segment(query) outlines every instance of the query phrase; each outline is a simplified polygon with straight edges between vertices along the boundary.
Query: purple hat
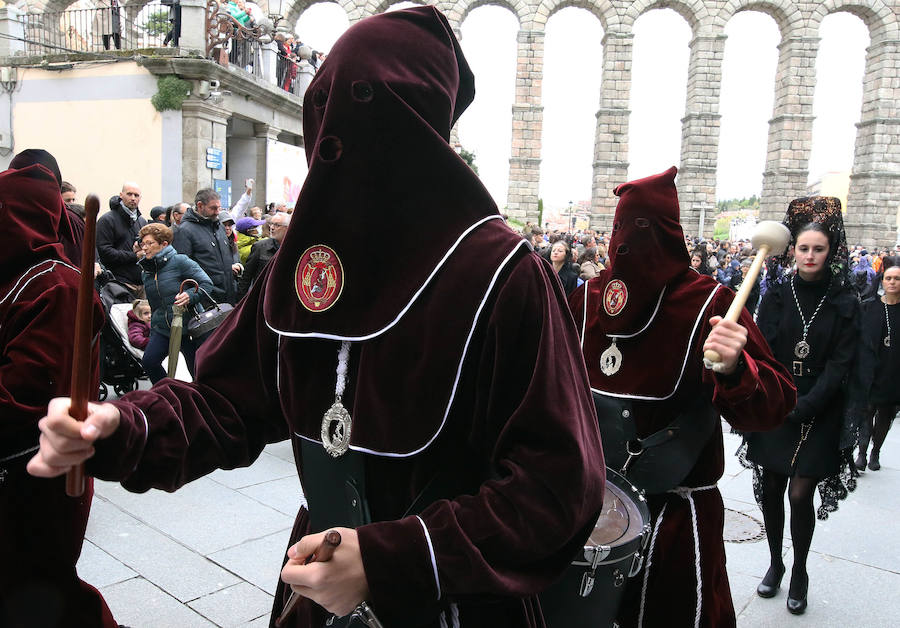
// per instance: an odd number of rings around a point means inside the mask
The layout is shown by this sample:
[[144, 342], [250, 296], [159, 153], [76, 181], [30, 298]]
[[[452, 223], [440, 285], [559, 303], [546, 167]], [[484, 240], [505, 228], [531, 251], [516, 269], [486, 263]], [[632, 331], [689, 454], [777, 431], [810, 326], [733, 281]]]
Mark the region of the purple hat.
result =
[[265, 220], [257, 220], [251, 217], [241, 217], [236, 223], [236, 228], [238, 232], [246, 234], [249, 230], [255, 227], [265, 224]]

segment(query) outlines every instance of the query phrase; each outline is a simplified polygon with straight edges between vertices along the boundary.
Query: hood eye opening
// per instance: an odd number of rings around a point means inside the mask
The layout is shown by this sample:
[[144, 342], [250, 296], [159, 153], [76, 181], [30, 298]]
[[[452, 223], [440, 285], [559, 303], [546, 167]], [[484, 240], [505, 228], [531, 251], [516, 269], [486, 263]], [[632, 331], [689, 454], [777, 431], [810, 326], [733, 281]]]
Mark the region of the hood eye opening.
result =
[[650, 226], [650, 222], [647, 218], [641, 217], [637, 217], [635, 220], [635, 225], [640, 228], [646, 228]]
[[340, 139], [334, 136], [326, 136], [319, 142], [318, 154], [321, 160], [327, 163], [332, 163], [337, 161], [340, 159], [342, 152], [342, 143]]
[[314, 107], [318, 108], [322, 108], [326, 105], [328, 97], [327, 92], [323, 88], [319, 88], [314, 92], [313, 97], [313, 103]]
[[374, 90], [369, 82], [365, 81], [355, 81], [351, 87], [351, 94], [354, 100], [365, 103], [372, 101], [374, 94]]
[[627, 255], [630, 251], [628, 245], [623, 243], [618, 246], [616, 250], [616, 254], [619, 255], [623, 255], [621, 256]]

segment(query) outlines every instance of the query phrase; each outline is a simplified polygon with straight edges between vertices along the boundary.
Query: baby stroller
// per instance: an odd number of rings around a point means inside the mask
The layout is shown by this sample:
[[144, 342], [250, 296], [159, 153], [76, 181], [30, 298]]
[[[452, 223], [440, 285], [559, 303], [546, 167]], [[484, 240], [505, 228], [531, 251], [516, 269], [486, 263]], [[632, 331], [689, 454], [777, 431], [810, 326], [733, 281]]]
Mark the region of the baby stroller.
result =
[[146, 378], [141, 361], [143, 354], [141, 350], [131, 346], [128, 340], [128, 326], [127, 313], [132, 307], [134, 296], [127, 286], [106, 276], [98, 280], [100, 298], [106, 313], [106, 322], [100, 332], [100, 383], [98, 398], [102, 402], [108, 397], [109, 391], [108, 386], [112, 386], [116, 394], [120, 396], [137, 388], [138, 384], [137, 380]]

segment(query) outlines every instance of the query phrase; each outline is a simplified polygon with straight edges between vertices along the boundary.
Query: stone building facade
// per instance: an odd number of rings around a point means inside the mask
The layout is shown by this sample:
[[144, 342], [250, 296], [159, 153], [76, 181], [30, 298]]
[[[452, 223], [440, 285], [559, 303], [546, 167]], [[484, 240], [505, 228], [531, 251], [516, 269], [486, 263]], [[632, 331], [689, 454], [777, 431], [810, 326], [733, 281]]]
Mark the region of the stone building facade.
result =
[[[863, 100], [847, 204], [846, 222], [851, 240], [869, 245], [892, 243], [896, 238], [900, 198], [900, 0], [440, 0], [434, 3], [447, 15], [457, 33], [469, 12], [483, 5], [499, 5], [511, 11], [519, 22], [515, 99], [511, 113], [512, 138], [507, 205], [509, 214], [521, 220], [537, 219], [543, 118], [542, 89], [545, 29], [549, 18], [560, 9], [575, 6], [591, 11], [604, 30], [601, 93], [596, 115], [590, 226], [609, 231], [616, 200], [610, 190], [626, 179], [629, 160], [629, 124], [634, 22], [646, 12], [658, 8], [672, 8], [684, 18], [692, 29], [678, 181], [685, 231], [698, 233], [701, 214], [714, 212], [720, 121], [719, 108], [726, 25], [737, 12], [750, 10], [768, 13], [779, 26], [781, 40], [761, 199], [761, 218], [780, 218], [788, 201], [806, 189], [812, 141], [813, 103], [819, 27], [823, 19], [834, 12], [850, 12], [865, 22], [870, 38], [865, 67]], [[385, 10], [400, 0], [336, 0], [352, 23]], [[294, 24], [305, 9], [320, 0], [283, 0], [281, 8], [288, 24]], [[58, 11], [72, 4], [70, 0], [27, 0], [29, 11]], [[138, 12], [147, 0], [123, 0], [127, 14]], [[203, 10], [207, 0], [181, 0], [185, 10]], [[257, 1], [267, 11], [267, 0]], [[705, 221], [708, 232], [713, 221]]]
[[[610, 190], [627, 179], [633, 24], [645, 11], [670, 7], [686, 19], [692, 31], [678, 183], [686, 232], [698, 233], [701, 212], [714, 213], [720, 119], [719, 106], [726, 24], [737, 12], [749, 10], [765, 12], [775, 20], [781, 33], [774, 106], [769, 126], [768, 145], [761, 199], [762, 219], [781, 218], [788, 201], [806, 191], [812, 138], [815, 65], [819, 44], [819, 25], [831, 13], [845, 11], [861, 17], [871, 36], [865, 65], [864, 92], [849, 193], [846, 220], [851, 240], [869, 245], [892, 243], [896, 237], [900, 195], [900, 6], [897, 0], [484, 0], [445, 0], [434, 3], [447, 15], [458, 34], [465, 17], [475, 8], [489, 4], [506, 7], [519, 21], [515, 100], [511, 113], [512, 138], [507, 205], [509, 214], [523, 220], [537, 219], [543, 109], [541, 103], [545, 27], [550, 16], [564, 8], [574, 6], [589, 10], [600, 22], [604, 31], [601, 90], [597, 111], [592, 190], [592, 227], [609, 230], [616, 200]], [[352, 22], [385, 10], [393, 3], [389, 0], [338, 0]], [[285, 15], [291, 24], [316, 0], [285, 0]], [[713, 221], [705, 222], [707, 232]]]

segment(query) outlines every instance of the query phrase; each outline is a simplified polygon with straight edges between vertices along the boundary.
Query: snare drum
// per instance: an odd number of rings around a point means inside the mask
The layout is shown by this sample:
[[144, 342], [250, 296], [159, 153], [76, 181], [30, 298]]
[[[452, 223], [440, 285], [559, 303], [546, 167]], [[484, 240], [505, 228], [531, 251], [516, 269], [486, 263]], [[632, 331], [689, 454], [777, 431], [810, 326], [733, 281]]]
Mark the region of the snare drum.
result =
[[607, 467], [607, 479], [602, 512], [585, 546], [561, 578], [539, 597], [545, 619], [549, 628], [576, 627], [608, 627], [613, 625], [624, 591], [626, 580], [638, 574], [643, 564], [643, 553], [650, 536], [650, 515], [646, 500], [639, 490], [618, 473]]

